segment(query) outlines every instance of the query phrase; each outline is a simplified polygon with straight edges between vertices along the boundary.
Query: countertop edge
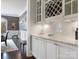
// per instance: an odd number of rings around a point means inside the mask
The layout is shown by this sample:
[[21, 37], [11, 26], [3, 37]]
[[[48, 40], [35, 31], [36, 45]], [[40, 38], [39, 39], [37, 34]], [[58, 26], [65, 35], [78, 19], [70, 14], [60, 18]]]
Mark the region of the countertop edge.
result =
[[31, 36], [33, 36], [38, 37], [43, 39], [52, 41], [60, 43], [69, 45], [77, 47], [79, 46], [76, 44], [69, 43], [56, 40], [52, 39], [50, 39], [43, 37], [36, 35], [31, 34]]

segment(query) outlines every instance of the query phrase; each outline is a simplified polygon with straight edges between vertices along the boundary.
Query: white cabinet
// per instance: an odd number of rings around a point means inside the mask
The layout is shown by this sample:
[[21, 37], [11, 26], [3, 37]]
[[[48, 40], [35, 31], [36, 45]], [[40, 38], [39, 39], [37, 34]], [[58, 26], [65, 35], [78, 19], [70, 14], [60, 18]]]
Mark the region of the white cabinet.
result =
[[53, 42], [55, 41], [48, 40], [41, 38], [33, 36], [32, 37], [32, 53], [35, 58], [36, 56], [36, 59], [78, 59], [77, 56], [78, 58], [78, 54], [77, 51], [78, 53], [77, 46], [68, 45], [63, 43]]
[[53, 19], [54, 20], [55, 18], [55, 20], [59, 19], [57, 20], [61, 19], [59, 20], [63, 19], [67, 20], [65, 19], [76, 18], [77, 17], [78, 9], [78, 0], [44, 0], [44, 11], [43, 9], [44, 13], [44, 16], [43, 14], [44, 20], [44, 21], [48, 20], [46, 21], [51, 21]]
[[47, 59], [57, 59], [57, 47], [55, 43], [51, 41], [47, 41]]
[[46, 40], [45, 40], [41, 38], [39, 38], [39, 59], [46, 59], [46, 55], [47, 57], [46, 52]]
[[77, 11], [78, 7], [78, 0], [64, 0], [64, 5], [65, 9], [64, 7], [65, 12], [65, 16], [70, 15], [77, 13], [78, 13], [78, 9]]
[[65, 45], [61, 45], [60, 47], [59, 45], [59, 53], [60, 51], [59, 56], [60, 58], [58, 59], [78, 59], [77, 56], [78, 58], [77, 54], [78, 56], [77, 51], [78, 53], [77, 47]]
[[68, 19], [73, 18], [71, 17], [76, 18], [77, 17], [78, 9], [78, 0], [36, 0], [36, 23], [40, 22], [49, 21], [56, 19], [60, 20], [58, 19], [62, 20], [60, 19], [66, 19], [64, 20]]
[[41, 0], [36, 0], [36, 22], [41, 22]]
[[77, 21], [76, 17], [77, 19], [78, 17], [78, 0], [63, 0], [63, 16], [65, 17], [62, 17], [66, 20], [68, 20], [73, 21], [73, 20]]
[[33, 37], [32, 40], [32, 52], [33, 56], [37, 58], [38, 59], [39, 51], [39, 43], [38, 45], [39, 42], [36, 37]]
[[36, 23], [39, 23], [43, 21], [44, 17], [44, 0], [36, 0]]
[[37, 57], [35, 58], [38, 59], [46, 59], [46, 41], [41, 38], [33, 37], [32, 40], [32, 52], [33, 56]]

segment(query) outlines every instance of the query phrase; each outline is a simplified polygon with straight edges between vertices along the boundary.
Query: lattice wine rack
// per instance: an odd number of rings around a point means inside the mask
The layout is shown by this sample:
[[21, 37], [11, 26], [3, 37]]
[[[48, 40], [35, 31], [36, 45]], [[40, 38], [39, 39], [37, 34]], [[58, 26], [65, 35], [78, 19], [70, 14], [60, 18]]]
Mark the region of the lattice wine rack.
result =
[[62, 0], [49, 0], [51, 1], [47, 1], [45, 4], [45, 18], [46, 18], [59, 15], [62, 13]]

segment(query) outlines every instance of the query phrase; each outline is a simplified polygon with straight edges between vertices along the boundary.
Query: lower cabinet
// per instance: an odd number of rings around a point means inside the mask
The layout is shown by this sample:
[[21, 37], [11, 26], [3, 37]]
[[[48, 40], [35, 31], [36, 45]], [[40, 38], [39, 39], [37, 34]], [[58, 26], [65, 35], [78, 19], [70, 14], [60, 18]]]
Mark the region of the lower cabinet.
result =
[[78, 56], [77, 51], [78, 53], [77, 47], [66, 45], [59, 45], [59, 49], [60, 55], [59, 53], [60, 58], [58, 59], [78, 59]]
[[46, 52], [46, 43], [47, 41], [43, 39], [39, 38], [39, 59], [46, 59], [47, 54], [46, 56], [47, 53]]
[[32, 52], [33, 56], [37, 59], [46, 59], [46, 41], [40, 38], [34, 37], [32, 37]]
[[46, 47], [47, 51], [46, 50], [47, 53], [47, 59], [57, 59], [57, 47], [55, 43], [51, 41], [47, 41], [47, 49]]
[[35, 58], [39, 59], [39, 41], [37, 37], [32, 37], [32, 53]]
[[78, 50], [76, 49], [79, 49], [75, 46], [69, 45], [61, 43], [53, 42], [55, 41], [46, 40], [42, 38], [37, 37], [33, 36], [35, 37], [32, 37], [32, 53], [35, 58], [36, 56], [36, 59], [79, 59], [77, 58], [78, 56], [78, 52], [77, 54]]

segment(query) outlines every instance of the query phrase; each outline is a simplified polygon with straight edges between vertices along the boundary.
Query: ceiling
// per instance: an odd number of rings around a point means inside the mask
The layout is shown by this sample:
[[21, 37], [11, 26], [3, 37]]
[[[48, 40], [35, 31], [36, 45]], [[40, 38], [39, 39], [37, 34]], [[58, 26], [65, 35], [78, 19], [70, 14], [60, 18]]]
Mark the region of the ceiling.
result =
[[22, 15], [26, 10], [26, 0], [1, 0], [1, 15], [8, 16], [13, 16], [18, 17]]

